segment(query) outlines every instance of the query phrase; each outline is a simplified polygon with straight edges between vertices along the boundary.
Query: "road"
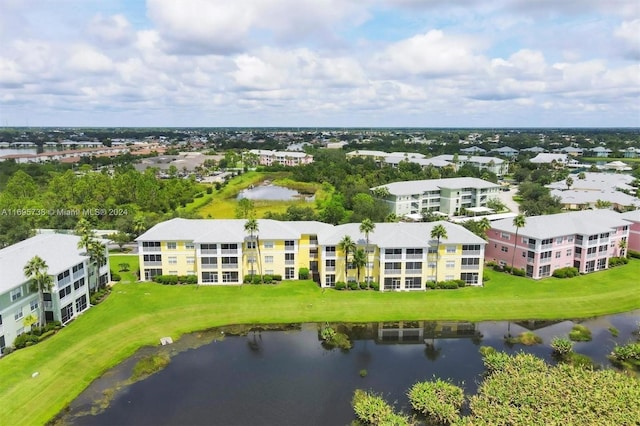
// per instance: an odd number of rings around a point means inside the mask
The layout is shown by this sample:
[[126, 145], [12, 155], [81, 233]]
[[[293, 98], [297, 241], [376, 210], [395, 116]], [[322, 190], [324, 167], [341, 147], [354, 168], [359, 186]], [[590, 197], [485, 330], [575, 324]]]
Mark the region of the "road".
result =
[[519, 207], [518, 203], [513, 200], [513, 196], [516, 195], [518, 189], [517, 186], [511, 186], [509, 191], [500, 191], [498, 197], [506, 206], [510, 211], [515, 213], [519, 213]]

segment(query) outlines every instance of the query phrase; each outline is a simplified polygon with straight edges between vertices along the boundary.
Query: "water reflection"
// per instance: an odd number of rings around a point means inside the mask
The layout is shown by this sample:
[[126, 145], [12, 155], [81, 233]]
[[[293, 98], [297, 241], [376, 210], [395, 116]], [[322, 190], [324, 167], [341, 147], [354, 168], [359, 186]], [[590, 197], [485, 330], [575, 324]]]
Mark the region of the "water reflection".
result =
[[[478, 349], [480, 344], [512, 353], [523, 350], [553, 362], [549, 345], [554, 336], [566, 336], [576, 321], [461, 322], [447, 321], [401, 321], [360, 324], [335, 323], [258, 326], [232, 326], [201, 333], [199, 338], [189, 335], [172, 345], [172, 360], [165, 370], [119, 391], [106, 410], [96, 415], [90, 415], [85, 404], [83, 415], [81, 406], [97, 394], [92, 389], [104, 379], [99, 380], [73, 403], [64, 421], [71, 424], [93, 425], [132, 424], [214, 424], [235, 425], [258, 424], [293, 424], [301, 425], [349, 424], [353, 418], [350, 402], [354, 389], [364, 388], [383, 394], [388, 401], [397, 401], [397, 409], [409, 411], [406, 390], [417, 381], [440, 377], [462, 386], [467, 393], [474, 393], [484, 370]], [[574, 351], [587, 355], [603, 367], [611, 367], [606, 357], [617, 343], [621, 345], [634, 338], [640, 311], [582, 321], [593, 333], [593, 342], [575, 343]], [[352, 344], [350, 351], [324, 349], [319, 330], [327, 325], [346, 335]], [[543, 339], [544, 344], [530, 347], [505, 345], [506, 333], [518, 334], [532, 329]], [[616, 338], [610, 333], [609, 326], [620, 330]], [[132, 368], [129, 361], [115, 369]], [[360, 377], [359, 371], [368, 370], [366, 377]], [[111, 373], [125, 378], [127, 372]], [[167, 349], [145, 348], [147, 352]]]

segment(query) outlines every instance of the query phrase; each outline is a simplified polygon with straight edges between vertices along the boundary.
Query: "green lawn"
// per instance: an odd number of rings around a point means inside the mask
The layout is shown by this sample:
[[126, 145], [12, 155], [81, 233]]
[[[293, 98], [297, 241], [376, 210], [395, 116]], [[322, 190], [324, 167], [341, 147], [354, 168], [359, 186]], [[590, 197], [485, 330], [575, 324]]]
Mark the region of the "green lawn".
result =
[[[118, 273], [122, 279], [121, 283], [132, 283], [137, 281], [137, 273], [139, 270], [139, 258], [137, 254], [132, 255], [115, 253], [111, 252], [109, 255], [109, 259], [110, 267], [111, 271]], [[123, 271], [119, 265], [126, 262], [129, 266], [129, 271]]]
[[[175, 339], [187, 332], [228, 324], [339, 321], [358, 322], [408, 320], [483, 320], [579, 318], [640, 309], [640, 261], [633, 260], [626, 266], [567, 280], [547, 279], [539, 282], [486, 270], [490, 279], [484, 288], [470, 288], [409, 293], [381, 293], [375, 292], [322, 290], [310, 282], [287, 282], [272, 286], [235, 286], [231, 287], [163, 286], [156, 284], [116, 284], [106, 301], [88, 311], [53, 337], [35, 346], [21, 350], [0, 360], [0, 406], [2, 410], [0, 425], [42, 424], [51, 419], [95, 379], [145, 345], [157, 345], [161, 337], [170, 336]], [[30, 377], [36, 370], [40, 374], [34, 378]]]

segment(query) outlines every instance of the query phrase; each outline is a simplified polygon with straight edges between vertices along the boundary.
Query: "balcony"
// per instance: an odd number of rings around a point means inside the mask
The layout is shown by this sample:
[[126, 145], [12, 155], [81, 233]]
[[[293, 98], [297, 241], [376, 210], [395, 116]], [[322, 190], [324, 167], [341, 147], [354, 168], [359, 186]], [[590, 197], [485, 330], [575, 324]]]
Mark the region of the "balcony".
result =
[[205, 255], [206, 254], [213, 255], [217, 254], [217, 250], [215, 249], [202, 249], [201, 252], [201, 254]]
[[402, 254], [385, 254], [383, 258], [388, 260], [391, 259], [402, 259]]
[[384, 273], [388, 275], [400, 275], [401, 273], [401, 269], [384, 269]]
[[317, 246], [318, 244], [318, 240], [316, 239], [311, 239], [309, 242], [310, 245], [313, 246]]
[[291, 252], [295, 251], [295, 246], [285, 246], [285, 251], [290, 252]]
[[295, 260], [285, 260], [285, 265], [295, 265]]
[[238, 269], [238, 263], [232, 263], [230, 264], [222, 264], [222, 269]]
[[551, 249], [553, 245], [554, 244], [543, 244], [542, 246], [541, 244], [541, 249], [543, 250], [547, 249]]
[[408, 275], [417, 275], [422, 274], [422, 270], [420, 269], [408, 269], [404, 272]]
[[551, 258], [542, 258], [539, 263], [542, 264], [546, 264], [551, 263]]
[[423, 254], [406, 254], [406, 259], [423, 259]]
[[143, 266], [162, 266], [162, 262], [160, 261], [144, 261], [143, 264]]
[[536, 249], [536, 245], [534, 242], [533, 244], [529, 243], [525, 246], [529, 249], [534, 250]]
[[335, 272], [336, 268], [335, 266], [326, 266], [325, 269], [326, 272]]
[[464, 270], [478, 270], [480, 266], [481, 265], [461, 265], [461, 269]]
[[221, 249], [221, 254], [225, 255], [226, 254], [238, 254], [238, 249]]
[[473, 255], [478, 256], [482, 253], [481, 252], [480, 250], [466, 250], [461, 252], [463, 256], [468, 256]]
[[74, 272], [73, 275], [73, 279], [74, 281], [84, 276], [84, 270], [79, 270], [81, 271]]
[[597, 257], [597, 253], [589, 253], [588, 255], [587, 253], [587, 258], [593, 258]]
[[160, 252], [161, 252], [161, 248], [159, 247], [143, 247], [143, 253]]
[[200, 267], [204, 270], [213, 270], [218, 268], [218, 265], [216, 264], [202, 264], [202, 267]]
[[44, 303], [44, 307], [45, 311], [51, 311], [53, 308], [53, 302], [51, 301], [45, 301]]
[[334, 252], [325, 252], [325, 257], [328, 258], [334, 258], [336, 257], [336, 253]]

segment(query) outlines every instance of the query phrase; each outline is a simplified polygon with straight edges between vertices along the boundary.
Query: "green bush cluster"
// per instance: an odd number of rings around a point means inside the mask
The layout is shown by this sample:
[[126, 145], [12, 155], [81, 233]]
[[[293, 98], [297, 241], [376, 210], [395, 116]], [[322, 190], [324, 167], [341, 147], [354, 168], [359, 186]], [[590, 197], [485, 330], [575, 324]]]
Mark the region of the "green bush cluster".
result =
[[408, 396], [413, 409], [427, 417], [431, 421], [436, 424], [452, 424], [460, 421], [460, 409], [465, 400], [464, 391], [459, 387], [450, 383], [437, 378], [435, 381], [418, 382], [409, 389]]
[[158, 275], [153, 278], [154, 282], [165, 285], [190, 284], [197, 284], [198, 279], [196, 275]]
[[112, 271], [110, 275], [111, 275], [111, 280], [114, 281], [118, 282], [121, 281], [121, 275], [118, 273]]
[[24, 333], [16, 337], [14, 341], [12, 350], [19, 349], [26, 347], [31, 346], [53, 335], [57, 330], [61, 328], [61, 323], [58, 321], [48, 322], [44, 327], [33, 326], [28, 333]]
[[563, 267], [565, 268], [560, 268], [555, 270], [552, 275], [553, 277], [560, 278], [571, 278], [579, 275], [580, 274], [578, 268], [572, 267]]
[[608, 263], [609, 267], [614, 267], [627, 264], [629, 261], [627, 258], [623, 257], [610, 257]]
[[276, 275], [266, 274], [264, 275], [248, 275], [244, 276], [243, 282], [246, 284], [255, 284], [255, 285], [264, 283], [265, 284], [272, 284], [282, 279], [281, 275]]
[[493, 262], [488, 262], [487, 265], [491, 264], [492, 269], [498, 272], [503, 272], [510, 273], [516, 276], [522, 276], [522, 277], [526, 276], [526, 272], [524, 269], [514, 268], [508, 265], [500, 265]]
[[569, 334], [569, 339], [572, 341], [592, 341], [592, 334], [590, 330], [585, 326], [578, 324], [572, 328]]
[[320, 336], [323, 341], [323, 346], [328, 349], [339, 348], [346, 351], [352, 348], [352, 344], [347, 335], [343, 333], [337, 331], [331, 327], [327, 325], [321, 329]]
[[640, 252], [631, 250], [628, 250], [627, 255], [631, 258], [640, 259]]
[[447, 281], [439, 281], [441, 282], [428, 281], [426, 284], [427, 288], [432, 289], [454, 289], [461, 288], [466, 286], [465, 280], [449, 280]]
[[15, 349], [20, 349], [29, 346], [31, 346], [39, 342], [39, 336], [29, 333], [23, 333], [15, 338], [13, 345]]
[[300, 280], [305, 280], [309, 279], [310, 273], [308, 268], [304, 267], [300, 268], [299, 267], [298, 275]]
[[640, 370], [640, 343], [629, 343], [629, 344], [620, 346], [616, 346], [609, 356], [609, 358], [614, 364], [621, 365], [626, 365], [636, 370]]
[[573, 351], [573, 342], [566, 338], [558, 337], [554, 337], [551, 343], [551, 346], [553, 350], [554, 355], [562, 359], [566, 359]]
[[90, 295], [90, 304], [92, 305], [96, 305], [102, 302], [110, 292], [110, 288], [105, 287], [98, 290]]
[[350, 281], [347, 283], [341, 281], [336, 282], [334, 289], [339, 290], [344, 290], [348, 288], [350, 290], [367, 290], [369, 289], [377, 291], [379, 290], [379, 283], [375, 282], [365, 283], [367, 282], [361, 282], [359, 283], [355, 281]]
[[393, 408], [380, 396], [373, 393], [367, 392], [360, 389], [356, 389], [352, 401], [352, 405], [355, 413], [359, 421], [366, 425], [383, 425], [406, 426], [410, 425], [409, 419], [406, 417], [394, 412]]
[[522, 344], [526, 346], [532, 346], [537, 344], [541, 344], [543, 341], [541, 337], [530, 331], [522, 332], [522, 333], [515, 337], [505, 337], [506, 342], [510, 344]]

